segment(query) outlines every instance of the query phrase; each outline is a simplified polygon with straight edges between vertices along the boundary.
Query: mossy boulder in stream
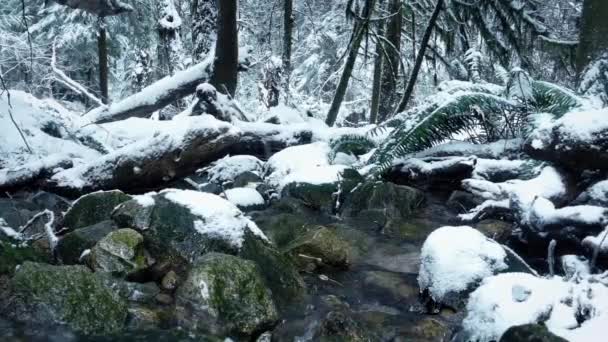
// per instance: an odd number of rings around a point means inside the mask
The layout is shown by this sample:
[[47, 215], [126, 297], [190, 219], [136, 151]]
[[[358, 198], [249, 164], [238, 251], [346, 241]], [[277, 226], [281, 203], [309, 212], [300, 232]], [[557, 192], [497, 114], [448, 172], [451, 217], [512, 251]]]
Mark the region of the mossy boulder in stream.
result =
[[42, 251], [22, 242], [13, 243], [0, 240], [0, 275], [12, 275], [14, 272], [16, 267], [27, 261], [36, 262], [50, 262], [50, 256], [46, 254]]
[[422, 192], [411, 187], [399, 185], [388, 182], [371, 181], [359, 185], [346, 197], [345, 202], [342, 208], [342, 215], [346, 217], [353, 218], [381, 227], [384, 227], [396, 224], [412, 215], [414, 211], [424, 205], [425, 201], [425, 197]]
[[350, 264], [350, 245], [338, 236], [335, 231], [327, 227], [320, 227], [309, 232], [298, 238], [289, 245], [285, 250], [297, 261], [301, 268], [309, 270], [322, 266], [329, 266], [342, 269], [347, 269]]
[[218, 334], [232, 334], [249, 336], [274, 326], [278, 320], [278, 314], [270, 292], [266, 287], [258, 268], [255, 263], [230, 255], [215, 253], [209, 253], [196, 262], [190, 271], [186, 280], [176, 293], [176, 311], [178, 319], [180, 325], [190, 329]]
[[334, 195], [338, 189], [337, 183], [331, 183], [315, 184], [299, 182], [293, 182], [285, 186], [281, 192], [281, 196], [294, 198], [300, 201], [308, 207], [317, 210], [328, 213], [333, 213], [335, 200]]
[[110, 233], [98, 242], [91, 250], [91, 266], [97, 272], [107, 272], [119, 275], [124, 275], [142, 269], [146, 267], [146, 261], [143, 244], [144, 240], [143, 236], [133, 229], [126, 228], [117, 230]]
[[89, 334], [102, 334], [115, 332], [121, 330], [124, 326], [127, 315], [127, 304], [110, 290], [104, 286], [99, 278], [83, 266], [56, 266], [27, 262], [18, 268], [10, 282], [10, 292], [7, 305], [4, 305], [5, 314], [9, 317], [20, 322], [36, 324], [64, 324], [72, 329]]
[[82, 262], [81, 257], [84, 251], [93, 247], [100, 240], [113, 231], [117, 229], [117, 226], [112, 221], [106, 220], [87, 227], [81, 228], [64, 235], [59, 241], [56, 248], [57, 253], [64, 264], [78, 264]]
[[91, 193], [81, 197], [75, 201], [67, 212], [64, 217], [64, 226], [72, 230], [93, 225], [99, 222], [110, 219], [112, 213], [115, 207], [122, 203], [132, 198], [117, 189], [110, 191], [102, 191]]

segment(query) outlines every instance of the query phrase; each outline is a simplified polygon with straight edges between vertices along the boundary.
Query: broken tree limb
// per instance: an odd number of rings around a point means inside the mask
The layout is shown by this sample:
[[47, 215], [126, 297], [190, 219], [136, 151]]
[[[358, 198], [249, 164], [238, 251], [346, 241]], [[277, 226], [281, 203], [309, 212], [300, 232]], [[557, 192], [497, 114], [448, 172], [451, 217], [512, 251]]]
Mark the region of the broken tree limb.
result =
[[45, 187], [54, 192], [68, 196], [75, 196], [92, 191], [114, 189], [136, 192], [156, 189], [173, 180], [189, 175], [202, 166], [225, 155], [228, 148], [236, 143], [242, 133], [232, 125], [219, 121], [208, 115], [194, 117], [186, 117], [180, 120], [167, 121], [167, 130], [153, 137], [142, 140], [117, 150], [90, 163], [59, 172], [46, 182]]
[[78, 94], [85, 96], [95, 103], [96, 105], [104, 107], [105, 105], [101, 100], [91, 93], [83, 86], [77, 82], [72, 79], [56, 66], [56, 52], [55, 43], [54, 41], [52, 48], [51, 66], [52, 70], [55, 74], [60, 82], [73, 91]]
[[168, 76], [143, 89], [143, 90], [109, 106], [102, 106], [97, 108], [86, 114], [86, 116], [91, 122], [100, 124], [122, 120], [132, 117], [139, 117], [143, 118], [148, 117], [154, 112], [176, 101], [194, 93], [198, 85], [207, 81], [210, 75], [213, 59], [207, 58], [206, 60], [187, 69], [181, 71], [172, 76]]
[[[56, 3], [74, 9], [78, 9], [100, 16], [112, 16], [127, 12], [133, 11], [133, 7], [119, 0], [50, 0]], [[46, 0], [45, 4], [49, 2]]]

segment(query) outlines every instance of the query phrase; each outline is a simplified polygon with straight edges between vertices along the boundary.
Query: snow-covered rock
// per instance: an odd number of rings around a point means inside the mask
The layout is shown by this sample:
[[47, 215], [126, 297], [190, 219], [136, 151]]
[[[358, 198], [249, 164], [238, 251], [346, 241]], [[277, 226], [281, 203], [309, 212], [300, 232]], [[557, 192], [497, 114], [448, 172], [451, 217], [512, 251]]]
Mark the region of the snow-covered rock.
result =
[[587, 278], [577, 282], [567, 282], [557, 277], [548, 279], [522, 273], [506, 273], [486, 278], [478, 289], [471, 293], [467, 307], [467, 315], [463, 322], [463, 340], [484, 342], [495, 341], [510, 327], [530, 323], [544, 323], [552, 333], [574, 342], [604, 341], [604, 329], [608, 321], [608, 286], [600, 281], [602, 276], [593, 279]]
[[458, 307], [458, 301], [463, 299], [461, 294], [472, 290], [485, 278], [507, 269], [508, 267], [505, 261], [507, 254], [500, 244], [486, 237], [480, 232], [468, 226], [454, 227], [447, 226], [437, 229], [430, 234], [422, 246], [421, 255], [421, 265], [418, 277], [419, 286], [421, 291], [427, 290], [432, 299], [436, 302]]
[[608, 170], [608, 142], [606, 138], [608, 131], [608, 109], [578, 112], [576, 111], [565, 114], [552, 125], [542, 127], [533, 132], [526, 142], [525, 151], [535, 159], [551, 161], [576, 170], [595, 169]]
[[236, 178], [244, 173], [249, 172], [257, 175], [261, 175], [262, 170], [264, 163], [254, 156], [240, 155], [238, 156], [227, 156], [214, 162], [210, 166], [205, 168], [200, 171], [206, 174], [209, 182], [221, 184], [228, 182], [233, 182]]
[[313, 168], [329, 166], [329, 156], [330, 148], [328, 144], [324, 142], [318, 142], [310, 144], [289, 147], [273, 155], [267, 162], [264, 169], [264, 179], [272, 186], [279, 188], [284, 184], [284, 178], [291, 173]]
[[247, 210], [260, 209], [264, 207], [265, 201], [263, 197], [256, 189], [240, 187], [241, 188], [235, 188], [229, 189], [224, 191], [223, 194], [227, 200], [238, 207], [239, 209], [247, 211]]
[[608, 207], [608, 180], [604, 180], [594, 184], [578, 196], [574, 202], [578, 204], [582, 204], [597, 205], [601, 206]]

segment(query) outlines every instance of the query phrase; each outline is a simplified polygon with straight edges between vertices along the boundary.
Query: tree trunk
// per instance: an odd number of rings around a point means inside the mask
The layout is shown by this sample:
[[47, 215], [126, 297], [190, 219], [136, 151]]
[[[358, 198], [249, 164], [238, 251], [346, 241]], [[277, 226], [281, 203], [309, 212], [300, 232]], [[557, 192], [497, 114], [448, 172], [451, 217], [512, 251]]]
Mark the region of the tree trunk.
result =
[[364, 11], [363, 21], [357, 21], [354, 26], [353, 33], [353, 37], [342, 75], [337, 88], [329, 111], [326, 120], [326, 124], [329, 126], [333, 126], [336, 120], [349, 83], [361, 43], [367, 30], [375, 2], [375, 0], [366, 0]]
[[579, 76], [589, 64], [601, 56], [603, 53], [608, 52], [608, 19], [608, 1], [604, 0], [584, 0], [582, 19], [579, 42], [577, 54], [577, 71]]
[[191, 13], [193, 14], [192, 35], [193, 46], [194, 48], [193, 55], [195, 61], [197, 62], [205, 58], [212, 48], [217, 36], [216, 28], [218, 15], [217, 2], [216, 0], [194, 0], [192, 3]]
[[391, 0], [389, 7], [389, 12], [392, 16], [389, 20], [386, 32], [386, 44], [385, 50], [389, 56], [384, 65], [382, 72], [381, 91], [381, 95], [379, 111], [380, 115], [379, 122], [383, 122], [392, 111], [396, 98], [395, 93], [397, 86], [397, 80], [399, 72], [400, 61], [401, 33], [402, 25], [401, 4], [401, 0]]
[[182, 62], [184, 58], [183, 47], [179, 33], [182, 20], [177, 13], [174, 0], [164, 0], [159, 5], [159, 9], [160, 17], [158, 21], [157, 28], [159, 36], [159, 41], [157, 49], [159, 62], [158, 75], [159, 79], [168, 75], [173, 75], [176, 70], [183, 69]]
[[[376, 43], [374, 69], [372, 90], [371, 107], [370, 111], [369, 122], [372, 124], [376, 123], [378, 117], [378, 113], [380, 106], [380, 99], [381, 97], [380, 90], [382, 78], [382, 74], [384, 61], [384, 57], [382, 49], [382, 43], [379, 38], [378, 38]], [[383, 23], [380, 23], [378, 30], [378, 37], [383, 36]]]
[[286, 87], [286, 91], [288, 91], [291, 68], [292, 42], [293, 30], [294, 26], [293, 5], [293, 0], [284, 0], [284, 26], [283, 49], [283, 70]]
[[417, 78], [425, 56], [427, 47], [433, 31], [445, 0], [437, 0], [437, 3], [422, 38], [421, 45], [416, 58], [415, 63], [402, 98], [394, 114], [401, 112], [406, 108], [412, 95]]
[[100, 15], [99, 20], [98, 42], [98, 50], [99, 72], [99, 82], [101, 99], [104, 104], [106, 104], [109, 102], [108, 87], [108, 62], [107, 39], [105, 18]]
[[215, 57], [213, 74], [210, 83], [216, 87], [221, 92], [227, 92], [230, 96], [234, 96], [237, 87], [238, 75], [238, 33], [237, 26], [238, 4], [238, 0], [221, 0], [219, 3], [218, 26], [218, 35], [216, 45]]

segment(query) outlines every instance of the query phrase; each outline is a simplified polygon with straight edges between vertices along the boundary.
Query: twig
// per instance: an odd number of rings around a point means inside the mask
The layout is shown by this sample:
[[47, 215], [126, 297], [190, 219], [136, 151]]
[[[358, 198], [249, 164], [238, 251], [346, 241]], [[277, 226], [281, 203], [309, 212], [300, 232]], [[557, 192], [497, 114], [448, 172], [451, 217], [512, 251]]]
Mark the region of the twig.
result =
[[14, 126], [15, 126], [19, 133], [30, 154], [33, 154], [33, 151], [29, 145], [22, 131], [15, 120], [13, 116], [12, 109], [13, 109], [11, 101], [11, 97], [10, 92], [4, 80], [2, 73], [1, 66], [0, 67], [0, 83], [2, 84], [3, 90], [1, 94], [0, 92], [0, 95], [6, 92], [7, 96], [8, 110], [9, 116]]
[[555, 239], [552, 239], [548, 247], [548, 261], [549, 273], [552, 278], [555, 274], [555, 251], [556, 245], [557, 243]]

